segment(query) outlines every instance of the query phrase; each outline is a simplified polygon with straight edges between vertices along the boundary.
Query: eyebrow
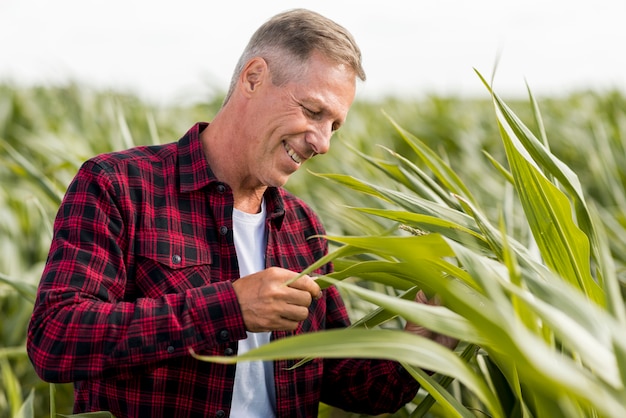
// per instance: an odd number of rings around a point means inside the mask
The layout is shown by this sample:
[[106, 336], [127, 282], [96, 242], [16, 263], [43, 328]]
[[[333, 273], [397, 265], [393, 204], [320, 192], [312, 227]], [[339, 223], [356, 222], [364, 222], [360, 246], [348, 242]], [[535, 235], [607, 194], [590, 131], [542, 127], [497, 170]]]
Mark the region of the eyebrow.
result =
[[321, 100], [314, 98], [307, 98], [300, 100], [300, 102], [305, 105], [315, 107], [320, 109], [320, 111], [327, 111], [327, 107], [326, 106]]
[[345, 118], [340, 116], [336, 114], [332, 114], [327, 106], [324, 101], [319, 99], [315, 97], [308, 97], [301, 100], [300, 99], [300, 103], [307, 106], [315, 107], [315, 111], [322, 113], [327, 114], [333, 118], [335, 123], [341, 126], [345, 122]]

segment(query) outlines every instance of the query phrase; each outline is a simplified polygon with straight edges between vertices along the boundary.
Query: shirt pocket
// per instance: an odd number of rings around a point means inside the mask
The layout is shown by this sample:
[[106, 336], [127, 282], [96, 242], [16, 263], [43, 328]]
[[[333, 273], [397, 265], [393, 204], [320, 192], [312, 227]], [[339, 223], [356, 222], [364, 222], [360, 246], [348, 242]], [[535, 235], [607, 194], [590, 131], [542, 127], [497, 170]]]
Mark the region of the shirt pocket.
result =
[[182, 234], [146, 231], [138, 234], [135, 246], [136, 261], [135, 277], [137, 289], [141, 296], [150, 297], [158, 297], [164, 294], [177, 293], [211, 283], [211, 256], [207, 246], [190, 237], [183, 236]]

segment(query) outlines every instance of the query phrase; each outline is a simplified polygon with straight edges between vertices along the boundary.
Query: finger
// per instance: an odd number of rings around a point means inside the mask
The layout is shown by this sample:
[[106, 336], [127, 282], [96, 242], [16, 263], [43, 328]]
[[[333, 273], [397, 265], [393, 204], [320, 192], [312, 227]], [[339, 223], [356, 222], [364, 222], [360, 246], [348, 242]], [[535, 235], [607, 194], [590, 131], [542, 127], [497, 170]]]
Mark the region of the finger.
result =
[[[312, 273], [310, 276], [315, 283], [317, 284], [317, 279], [320, 277], [324, 277], [321, 275]], [[321, 288], [321, 286], [319, 292], [314, 298], [315, 300], [319, 299], [323, 296], [323, 292]], [[318, 286], [319, 288], [319, 283]]]
[[319, 299], [322, 293], [320, 286], [316, 283], [314, 279], [307, 275], [305, 275], [292, 282], [288, 286], [292, 288], [307, 292], [311, 295], [312, 298]]
[[428, 304], [429, 301], [425, 293], [421, 290], [419, 290], [415, 297], [415, 301], [419, 303], [426, 304]]
[[433, 306], [441, 306], [442, 302], [441, 297], [437, 294], [435, 294], [429, 299], [425, 292], [424, 293], [421, 289], [416, 295], [414, 300], [419, 303], [421, 303]]
[[296, 305], [287, 305], [283, 310], [281, 314], [281, 318], [288, 321], [295, 322], [301, 322], [307, 319], [309, 314], [309, 311], [307, 307]]
[[306, 291], [289, 287], [285, 288], [285, 296], [283, 299], [286, 303], [298, 306], [307, 307], [307, 308], [311, 305], [312, 297], [310, 293]]

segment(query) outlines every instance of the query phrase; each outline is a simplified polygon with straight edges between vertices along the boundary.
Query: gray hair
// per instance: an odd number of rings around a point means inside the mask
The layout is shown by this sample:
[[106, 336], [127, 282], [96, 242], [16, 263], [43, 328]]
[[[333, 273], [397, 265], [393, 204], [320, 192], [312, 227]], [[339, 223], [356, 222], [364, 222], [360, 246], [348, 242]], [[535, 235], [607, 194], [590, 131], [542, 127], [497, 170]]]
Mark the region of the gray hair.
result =
[[243, 52], [236, 66], [224, 104], [228, 101], [234, 90], [238, 78], [248, 61], [255, 57], [261, 57], [267, 62], [272, 74], [272, 81], [274, 85], [281, 86], [306, 70], [306, 61], [315, 50], [332, 61], [349, 66], [360, 80], [365, 81], [366, 77], [361, 60], [361, 52], [352, 35], [343, 27], [331, 20], [315, 12], [303, 9], [294, 9], [276, 15], [259, 27], [253, 35]]

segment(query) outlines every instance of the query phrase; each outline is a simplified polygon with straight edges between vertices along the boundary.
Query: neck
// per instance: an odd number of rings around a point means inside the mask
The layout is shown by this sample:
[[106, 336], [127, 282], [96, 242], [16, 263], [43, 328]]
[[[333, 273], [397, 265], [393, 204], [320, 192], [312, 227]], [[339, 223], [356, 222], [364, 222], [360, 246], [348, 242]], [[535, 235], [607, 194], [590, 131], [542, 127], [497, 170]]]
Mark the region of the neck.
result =
[[219, 114], [200, 135], [205, 157], [214, 174], [218, 180], [227, 184], [232, 188], [235, 208], [248, 213], [258, 213], [261, 209], [261, 203], [267, 186], [251, 185], [246, 183], [246, 178], [241, 177], [241, 163], [235, 157], [242, 154], [236, 139], [241, 137], [236, 124], [230, 124]]
[[260, 196], [250, 197], [251, 196], [237, 198], [235, 194], [235, 199], [234, 207], [240, 211], [253, 214], [261, 212], [261, 207], [263, 199], [262, 193]]

